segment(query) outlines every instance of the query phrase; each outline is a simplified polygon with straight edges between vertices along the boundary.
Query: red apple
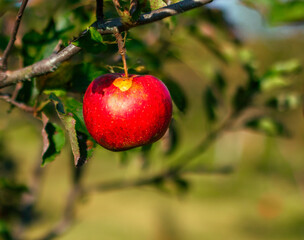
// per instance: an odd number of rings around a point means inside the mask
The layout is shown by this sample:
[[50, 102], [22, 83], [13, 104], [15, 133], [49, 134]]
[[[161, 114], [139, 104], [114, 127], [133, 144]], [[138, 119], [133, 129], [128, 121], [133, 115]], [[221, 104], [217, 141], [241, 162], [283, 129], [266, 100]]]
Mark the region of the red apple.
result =
[[160, 139], [165, 133], [170, 123], [172, 115], [172, 101], [168, 90], [162, 81], [153, 76], [147, 75], [141, 76], [135, 75], [131, 75], [127, 78], [122, 74], [106, 74], [97, 78], [89, 85], [84, 96], [83, 105], [83, 110], [84, 120], [87, 128], [92, 137], [102, 146], [107, 149], [114, 151], [121, 151], [152, 143]]

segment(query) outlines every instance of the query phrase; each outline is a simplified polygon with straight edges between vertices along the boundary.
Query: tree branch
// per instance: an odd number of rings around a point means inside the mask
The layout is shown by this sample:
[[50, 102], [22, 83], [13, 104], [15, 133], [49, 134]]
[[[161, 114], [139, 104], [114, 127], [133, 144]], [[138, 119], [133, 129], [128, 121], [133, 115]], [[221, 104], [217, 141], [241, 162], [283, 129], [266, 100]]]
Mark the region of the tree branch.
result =
[[101, 24], [104, 20], [104, 16], [103, 9], [104, 1], [102, 0], [96, 0], [96, 18], [98, 23], [100, 22]]
[[121, 6], [119, 2], [119, 0], [112, 0], [113, 2], [113, 4], [118, 14], [120, 12]]
[[[130, 24], [123, 24], [119, 18], [104, 22], [103, 24], [98, 24], [98, 22], [93, 23], [92, 26], [98, 28], [101, 34], [113, 34], [117, 28], [119, 32], [125, 31], [138, 26], [158, 21], [168, 17], [176, 15], [184, 12], [204, 5], [208, 3], [212, 2], [212, 0], [185, 0], [171, 5], [145, 14], [140, 15], [139, 19], [137, 21]], [[71, 44], [65, 48], [57, 54], [54, 54], [47, 58], [34, 64], [24, 68], [3, 74], [0, 73], [0, 88], [12, 85], [22, 81], [31, 80], [31, 78], [55, 71], [60, 64], [79, 52], [82, 49]], [[81, 37], [85, 32], [85, 31], [79, 36]]]
[[23, 110], [30, 113], [34, 113], [35, 109], [34, 108], [24, 104], [16, 101], [9, 96], [10, 95], [4, 94], [0, 94], [0, 99], [6, 101], [4, 102], [10, 103], [10, 104]]
[[10, 40], [5, 50], [4, 51], [2, 58], [0, 58], [0, 68], [2, 71], [6, 71], [7, 67], [7, 62], [9, 54], [13, 46], [16, 39], [16, 36], [18, 32], [19, 27], [23, 14], [24, 11], [28, 2], [28, 0], [23, 0], [17, 15], [13, 30], [11, 36]]

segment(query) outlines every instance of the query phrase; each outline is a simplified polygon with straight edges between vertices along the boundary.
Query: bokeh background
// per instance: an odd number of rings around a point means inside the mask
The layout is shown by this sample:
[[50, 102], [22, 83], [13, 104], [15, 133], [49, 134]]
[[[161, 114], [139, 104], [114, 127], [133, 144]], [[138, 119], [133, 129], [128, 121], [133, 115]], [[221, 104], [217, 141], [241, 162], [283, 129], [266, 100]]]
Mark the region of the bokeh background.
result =
[[[153, 186], [147, 186], [84, 194], [78, 203], [76, 209], [75, 221], [69, 230], [58, 238], [63, 240], [102, 239], [155, 239], [159, 240], [238, 239], [242, 240], [269, 239], [304, 239], [304, 128], [301, 99], [303, 88], [303, 73], [297, 73], [289, 79], [289, 84], [275, 91], [276, 94], [294, 93], [294, 103], [286, 109], [281, 108], [273, 112], [265, 110], [270, 115], [284, 123], [291, 133], [289, 137], [271, 136], [242, 127], [226, 131], [202, 154], [192, 162], [187, 173], [183, 175], [188, 184], [187, 190], [179, 191], [168, 183], [164, 190]], [[233, 93], [238, 85], [245, 83], [246, 75], [238, 60], [238, 51], [251, 52], [257, 64], [257, 71], [260, 75], [277, 62], [295, 59], [302, 64], [304, 59], [303, 50], [304, 43], [303, 32], [304, 28], [300, 25], [270, 26], [260, 13], [243, 5], [238, 0], [216, 0], [207, 6], [213, 11], [220, 12], [234, 34], [242, 43], [236, 46], [227, 39], [227, 35], [218, 32], [214, 19], [208, 25], [202, 21], [204, 11], [198, 9], [177, 18], [177, 24], [170, 22], [162, 22], [136, 28], [130, 31], [127, 45], [130, 68], [144, 66], [151, 75], [167, 77], [174, 80], [182, 90], [187, 100], [187, 109], [182, 113], [175, 108], [174, 121], [178, 135], [177, 145], [170, 155], [161, 153], [164, 140], [152, 146], [149, 153], [147, 167], [143, 167], [143, 156], [140, 150], [130, 151], [126, 154], [112, 153], [98, 146], [93, 156], [85, 166], [84, 183], [91, 184], [119, 179], [127, 179], [152, 173], [169, 165], [171, 160], [194, 146], [228, 114]], [[12, 109], [8, 103], [0, 102], [0, 177], [12, 178], [16, 182], [25, 184], [31, 181], [31, 173], [42, 152], [41, 122], [18, 109]], [[62, 38], [70, 39], [91, 23], [94, 19], [94, 1], [47, 1], [32, 0], [26, 12], [10, 65], [16, 68], [22, 64], [23, 55], [22, 36], [32, 29], [44, 35], [49, 18], [53, 17], [57, 29], [68, 27], [72, 18], [74, 26]], [[61, 217], [71, 182], [73, 167], [69, 145], [67, 145], [55, 161], [43, 167], [44, 175], [42, 179], [38, 202], [35, 208], [36, 220], [27, 226], [26, 233], [27, 239], [35, 239], [54, 225]], [[220, 105], [221, 109], [216, 110], [217, 119], [214, 123], [207, 119], [203, 97], [204, 90], [212, 83], [215, 71], [220, 71], [226, 80], [227, 89]], [[115, 45], [107, 50], [107, 58], [103, 59], [103, 53], [93, 55], [86, 53], [76, 57], [70, 64], [94, 61], [95, 66], [105, 72], [106, 65], [115, 65], [116, 58], [108, 56], [116, 52]], [[209, 32], [215, 48], [223, 52], [224, 60], [211, 51], [206, 39], [197, 38], [188, 31], [193, 23]], [[0, 18], [1, 48], [11, 27], [16, 11], [13, 5], [11, 10]], [[64, 82], [76, 77], [70, 68], [64, 69], [50, 79], [59, 78]], [[48, 56], [47, 51], [34, 49], [26, 51], [27, 55], [33, 51], [33, 62], [38, 55]], [[222, 169], [232, 170], [202, 173], [199, 169]], [[248, 112], [255, 114], [266, 106], [258, 105]], [[8, 196], [2, 204], [12, 203], [17, 196]], [[19, 214], [15, 214], [7, 223], [10, 227]], [[157, 54], [162, 60], [152, 60]], [[111, 2], [105, 5], [110, 8]], [[166, 57], [172, 53], [174, 57]], [[196, 21], [196, 15], [201, 17]], [[172, 28], [166, 26], [174, 24]]]

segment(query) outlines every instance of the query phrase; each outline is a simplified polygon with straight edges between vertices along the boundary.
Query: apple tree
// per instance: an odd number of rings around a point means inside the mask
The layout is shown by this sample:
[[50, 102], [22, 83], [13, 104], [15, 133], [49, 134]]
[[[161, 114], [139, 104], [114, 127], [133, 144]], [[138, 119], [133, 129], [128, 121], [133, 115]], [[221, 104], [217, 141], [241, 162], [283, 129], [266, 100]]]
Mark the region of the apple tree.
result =
[[[94, 191], [101, 192], [125, 188], [148, 186], [178, 194], [189, 190], [189, 182], [185, 176], [189, 172], [230, 174], [234, 171], [230, 166], [202, 168], [193, 163], [200, 156], [227, 131], [249, 129], [272, 136], [286, 137], [292, 135], [284, 123], [275, 117], [277, 112], [290, 110], [299, 106], [300, 92], [288, 91], [292, 85], [289, 80], [302, 70], [300, 63], [294, 59], [276, 63], [266, 69], [259, 69], [255, 55], [247, 49], [235, 28], [228, 20], [223, 11], [212, 6], [212, 0], [184, 0], [180, 1], [146, 0], [80, 1], [0, 0], [0, 98], [4, 103], [1, 107], [7, 109], [8, 114], [18, 110], [31, 118], [41, 133], [42, 150], [37, 146], [40, 155], [32, 170], [28, 171], [30, 182], [19, 182], [15, 172], [19, 164], [7, 152], [0, 128], [0, 239], [24, 239], [28, 227], [39, 223], [36, 207], [43, 176], [49, 167], [68, 143], [73, 161], [70, 192], [66, 195], [66, 204], [58, 223], [38, 239], [52, 239], [62, 234], [71, 227], [75, 218], [74, 213], [78, 200]], [[152, 75], [162, 80], [168, 89], [173, 101], [173, 116], [169, 128], [166, 121], [159, 141], [144, 141], [132, 150], [110, 153], [119, 158], [122, 165], [134, 161], [134, 157], [141, 159], [140, 175], [133, 178], [119, 179], [92, 184], [84, 182], [86, 165], [101, 159], [94, 159], [94, 150], [101, 147], [88, 131], [83, 114], [83, 99], [85, 91], [93, 80], [105, 74], [124, 76], [128, 73], [133, 76]], [[168, 71], [168, 62], [187, 64], [204, 84], [198, 101], [204, 116], [200, 121], [206, 125], [199, 134], [201, 140], [185, 145], [182, 139], [184, 128], [183, 121], [189, 114], [189, 108], [194, 104], [184, 86], [193, 82], [185, 76], [182, 83], [176, 79], [179, 72], [175, 75]], [[302, 22], [304, 9], [303, 1], [260, 1], [242, 0], [243, 5], [260, 10], [269, 24], [290, 24]], [[197, 62], [185, 61], [184, 54], [193, 43], [192, 48], [204, 48], [209, 59], [193, 56]], [[225, 69], [236, 67], [242, 73], [237, 80], [227, 76]], [[94, 108], [97, 104], [90, 99], [87, 108]], [[152, 89], [155, 99], [160, 89]], [[132, 124], [126, 116], [125, 127]]]

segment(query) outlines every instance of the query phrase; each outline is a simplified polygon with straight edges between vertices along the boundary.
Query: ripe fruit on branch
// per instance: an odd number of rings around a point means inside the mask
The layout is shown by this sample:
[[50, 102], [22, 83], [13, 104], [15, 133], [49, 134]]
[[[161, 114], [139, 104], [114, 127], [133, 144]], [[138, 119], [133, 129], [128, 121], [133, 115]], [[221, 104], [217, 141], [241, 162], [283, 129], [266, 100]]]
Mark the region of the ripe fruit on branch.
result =
[[160, 139], [165, 133], [168, 128], [172, 115], [172, 102], [169, 91], [161, 81], [153, 76], [147, 75], [142, 76], [134, 75], [130, 75], [126, 77], [122, 74], [105, 74], [95, 79], [89, 86], [86, 91], [83, 102], [83, 113], [86, 126], [91, 135], [99, 144], [107, 149], [114, 151], [121, 151], [152, 143]]

